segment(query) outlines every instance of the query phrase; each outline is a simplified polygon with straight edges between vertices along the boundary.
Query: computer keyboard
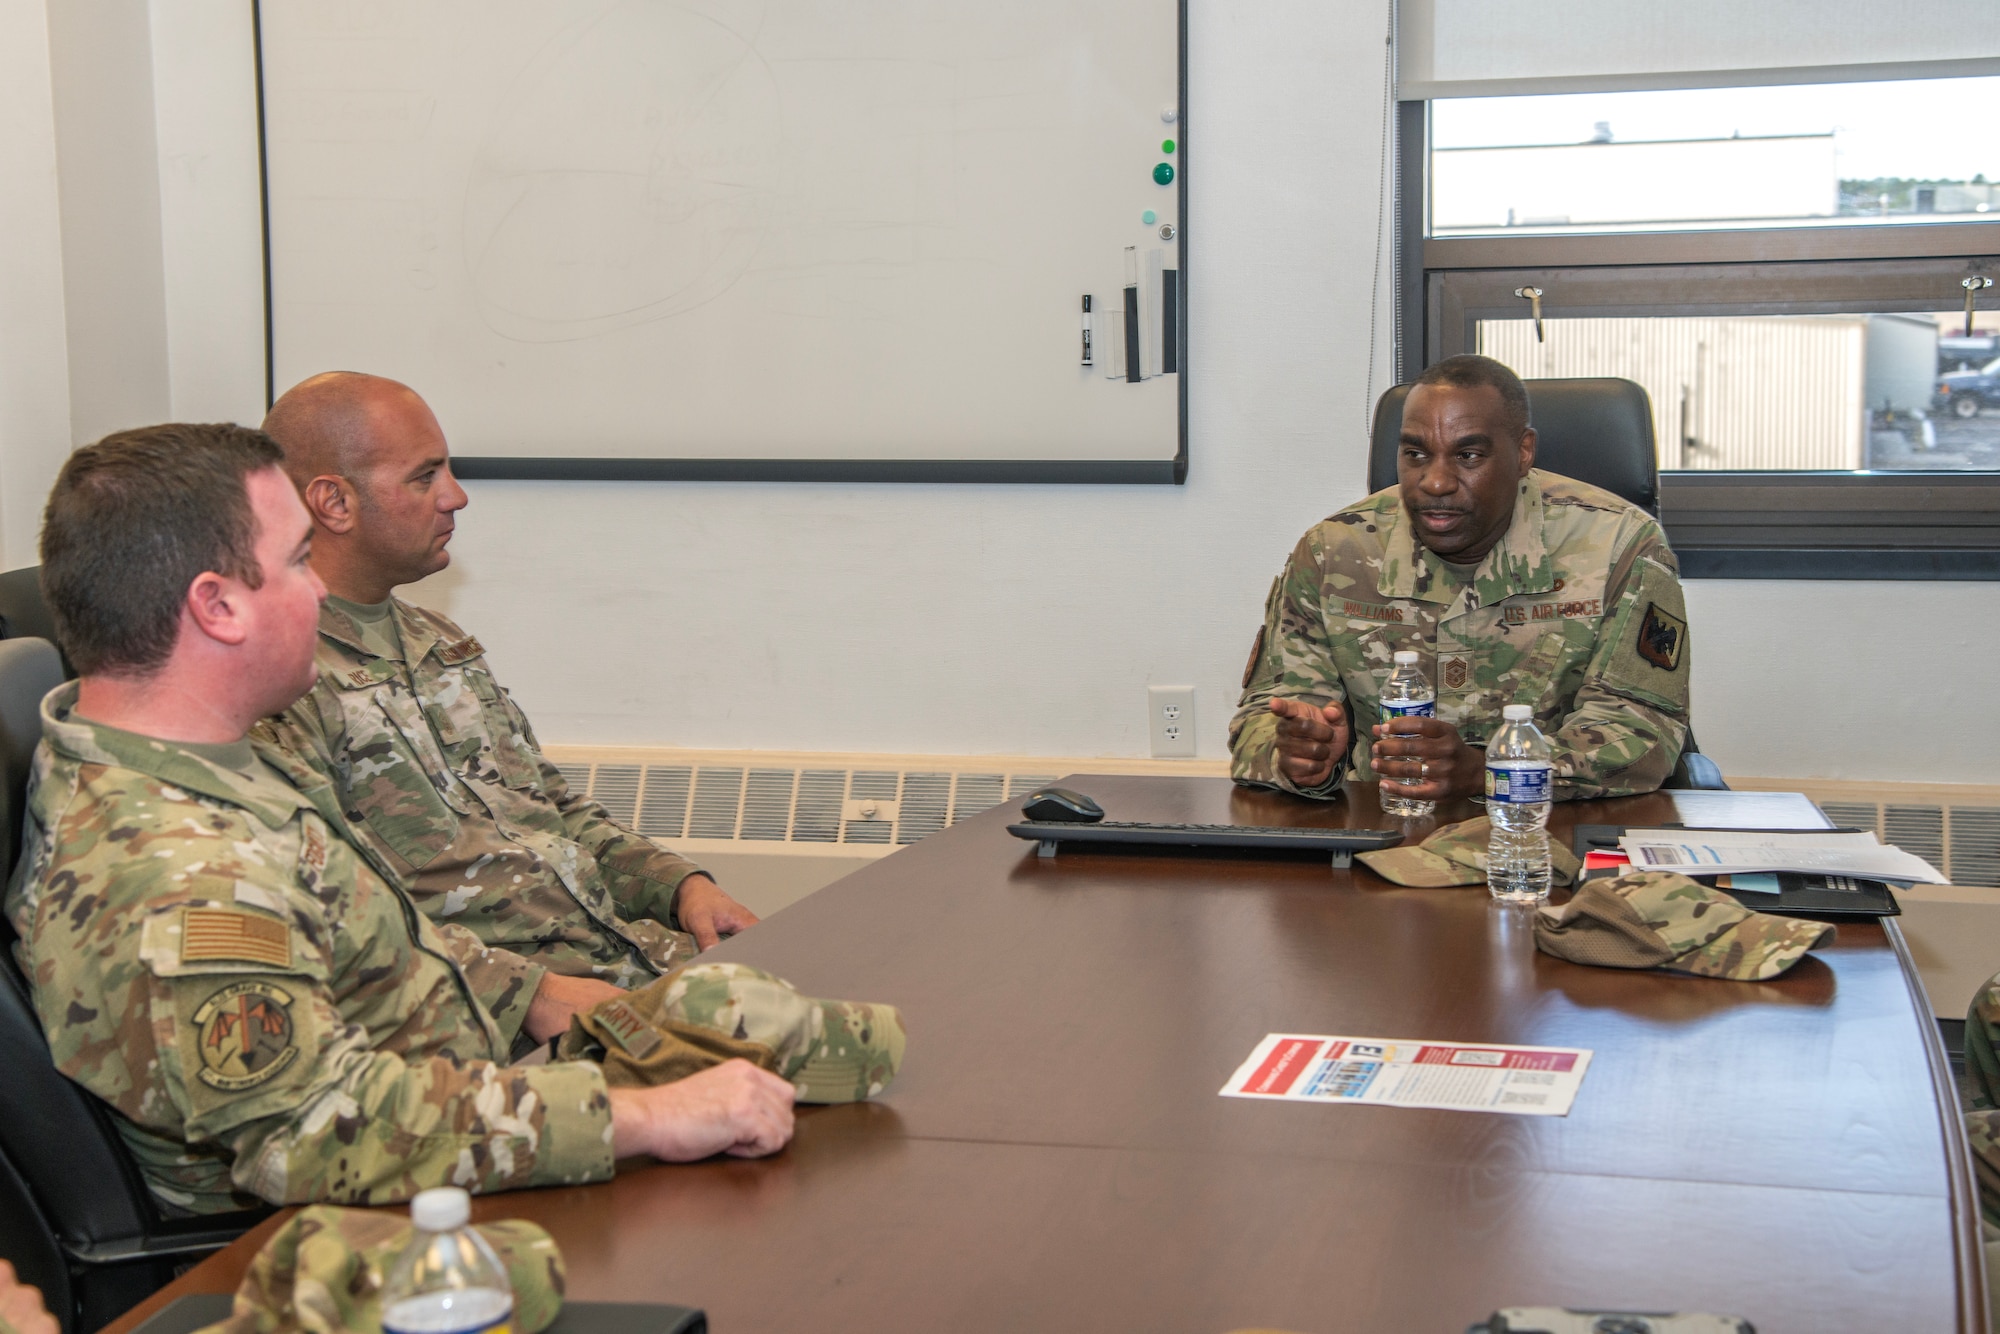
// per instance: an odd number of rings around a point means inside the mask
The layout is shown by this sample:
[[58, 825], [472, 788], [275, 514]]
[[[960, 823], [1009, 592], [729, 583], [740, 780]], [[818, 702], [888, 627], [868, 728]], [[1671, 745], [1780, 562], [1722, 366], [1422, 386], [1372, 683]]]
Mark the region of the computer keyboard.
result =
[[1222, 824], [1166, 823], [1106, 820], [1098, 822], [1024, 821], [1008, 825], [1008, 832], [1021, 839], [1039, 842], [1041, 856], [1053, 856], [1062, 843], [1087, 843], [1331, 853], [1336, 865], [1347, 865], [1353, 852], [1393, 846], [1404, 841], [1401, 829], [1338, 829]]

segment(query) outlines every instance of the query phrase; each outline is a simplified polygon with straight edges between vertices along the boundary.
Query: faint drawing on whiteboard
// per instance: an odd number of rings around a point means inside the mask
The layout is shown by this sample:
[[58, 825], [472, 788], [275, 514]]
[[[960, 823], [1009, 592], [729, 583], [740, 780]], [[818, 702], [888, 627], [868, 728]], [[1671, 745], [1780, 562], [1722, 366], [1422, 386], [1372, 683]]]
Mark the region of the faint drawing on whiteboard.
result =
[[464, 224], [466, 263], [482, 315], [496, 333], [531, 342], [575, 339], [692, 310], [731, 289], [756, 257], [776, 209], [781, 146], [779, 97], [772, 73], [746, 36], [686, 7], [628, 1], [569, 31], [525, 73], [476, 159], [467, 187]]

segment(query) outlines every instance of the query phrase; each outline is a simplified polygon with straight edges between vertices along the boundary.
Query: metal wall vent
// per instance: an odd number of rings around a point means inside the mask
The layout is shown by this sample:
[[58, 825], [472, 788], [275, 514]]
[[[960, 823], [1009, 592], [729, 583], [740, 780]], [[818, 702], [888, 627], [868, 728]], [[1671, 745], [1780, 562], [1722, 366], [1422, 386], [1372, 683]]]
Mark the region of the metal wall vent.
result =
[[1892, 843], [1932, 863], [1957, 886], [2000, 887], [2000, 807], [1898, 802], [1878, 803], [1821, 799], [1820, 806], [1835, 824], [1873, 831], [1886, 842]]
[[1053, 781], [1045, 765], [1036, 772], [951, 772], [940, 768], [909, 772], [891, 768], [799, 767], [759, 765], [751, 764], [643, 764], [570, 760], [558, 765], [571, 787], [601, 802], [613, 818], [660, 840], [726, 840], [746, 843], [870, 847], [885, 851], [914, 842]]
[[[716, 753], [662, 752], [663, 763], [644, 762], [651, 752], [626, 750], [597, 762], [568, 746], [558, 766], [574, 790], [586, 792], [641, 833], [664, 840], [723, 841], [772, 849], [850, 849], [870, 856], [912, 843], [1053, 781], [1056, 762], [1045, 757], [1015, 761], [953, 757]], [[1960, 886], [2000, 888], [2000, 802], [1993, 788], [1965, 786], [1962, 804], [1952, 802], [1953, 785], [1881, 785], [1882, 801], [1862, 800], [1855, 783], [1759, 780], [1753, 786], [1806, 792], [1839, 825], [1864, 828], [1930, 861]], [[1174, 772], [1212, 776], [1227, 773], [1223, 763], [1085, 760], [1068, 767], [1115, 773]]]

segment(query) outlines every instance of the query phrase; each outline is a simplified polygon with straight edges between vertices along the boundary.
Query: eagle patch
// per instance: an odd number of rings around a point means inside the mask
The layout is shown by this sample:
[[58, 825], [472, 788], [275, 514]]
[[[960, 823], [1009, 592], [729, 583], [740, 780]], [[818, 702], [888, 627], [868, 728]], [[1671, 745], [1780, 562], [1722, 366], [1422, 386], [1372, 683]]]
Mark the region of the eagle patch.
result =
[[1675, 672], [1680, 664], [1685, 643], [1687, 628], [1683, 621], [1650, 602], [1637, 632], [1636, 650], [1641, 658], [1663, 671]]

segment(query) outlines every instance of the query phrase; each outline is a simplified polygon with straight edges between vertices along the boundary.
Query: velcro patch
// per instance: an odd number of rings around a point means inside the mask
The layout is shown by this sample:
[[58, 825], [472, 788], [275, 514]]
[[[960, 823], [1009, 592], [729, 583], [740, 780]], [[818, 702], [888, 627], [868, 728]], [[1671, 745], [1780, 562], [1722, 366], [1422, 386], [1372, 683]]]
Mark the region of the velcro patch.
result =
[[435, 652], [439, 660], [445, 666], [456, 665], [484, 655], [483, 645], [475, 637], [469, 636], [461, 640], [439, 646]]
[[604, 1031], [612, 1036], [633, 1060], [645, 1060], [662, 1042], [661, 1036], [655, 1028], [647, 1023], [622, 1000], [612, 1000], [599, 1005], [592, 1013]]
[[1636, 649], [1640, 657], [1661, 670], [1669, 672], [1676, 671], [1680, 664], [1687, 628], [1684, 622], [1650, 601], [1637, 632]]
[[226, 960], [262, 963], [287, 969], [293, 963], [289, 924], [267, 917], [212, 907], [189, 907], [183, 916], [180, 958], [185, 963]]
[[197, 1075], [203, 1083], [227, 1092], [244, 1091], [269, 1081], [292, 1064], [299, 1054], [290, 1008], [295, 998], [284, 989], [263, 981], [243, 981], [226, 986], [209, 997], [193, 1014], [201, 1063]]
[[1455, 693], [1465, 691], [1471, 685], [1472, 679], [1471, 655], [1466, 653], [1439, 654], [1437, 661], [1438, 684], [1441, 689]]
[[1240, 688], [1248, 689], [1253, 678], [1265, 646], [1268, 626], [1260, 626], [1254, 641], [1253, 646], [1245, 667]]

